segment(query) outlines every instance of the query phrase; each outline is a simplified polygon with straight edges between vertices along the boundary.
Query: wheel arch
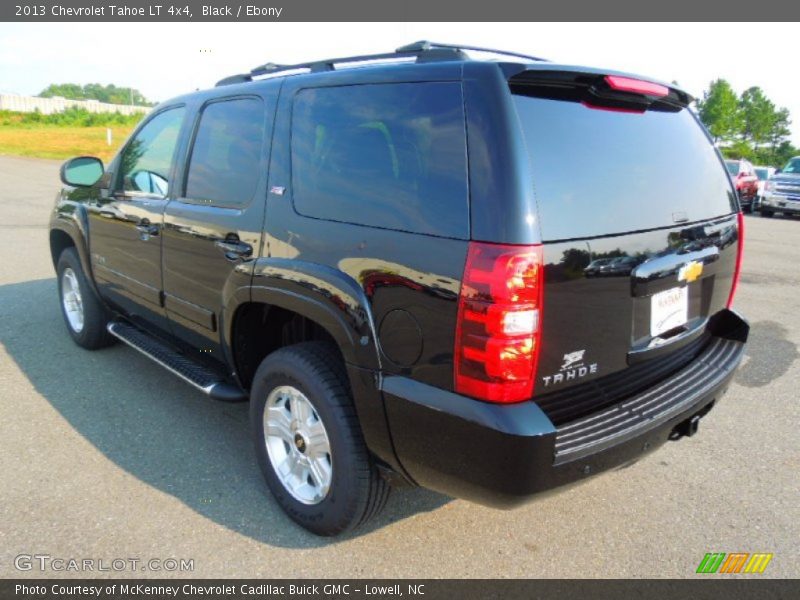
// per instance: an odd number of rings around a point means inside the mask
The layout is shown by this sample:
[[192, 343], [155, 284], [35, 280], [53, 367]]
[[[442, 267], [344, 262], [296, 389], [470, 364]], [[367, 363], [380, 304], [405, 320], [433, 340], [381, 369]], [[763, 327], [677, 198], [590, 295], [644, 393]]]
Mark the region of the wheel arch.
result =
[[[259, 335], [278, 335], [276, 330], [269, 330], [269, 310], [297, 316], [318, 327], [322, 337], [313, 336], [294, 340], [294, 343], [311, 339], [328, 339], [338, 348], [345, 366], [357, 413], [365, 440], [372, 453], [395, 470], [401, 471], [392, 448], [379, 381], [381, 364], [372, 313], [363, 290], [358, 283], [342, 272], [320, 265], [315, 265], [287, 259], [260, 259], [255, 267], [252, 286], [240, 288], [228, 295], [224, 332], [226, 351], [241, 384], [248, 389], [250, 383], [242, 380], [241, 359], [241, 340], [237, 340], [238, 333], [243, 329], [250, 331], [249, 341], [258, 343]], [[259, 321], [242, 322], [243, 316], [251, 314], [255, 307], [265, 312]], [[276, 340], [270, 345], [273, 350], [285, 346]], [[261, 360], [267, 355], [262, 352], [256, 354]], [[255, 336], [250, 328], [256, 326]]]
[[72, 247], [76, 250], [83, 270], [89, 283], [96, 293], [96, 288], [85, 238], [73, 223], [60, 220], [50, 226], [49, 241], [51, 257], [54, 269], [57, 268], [59, 258], [65, 249]]
[[324, 265], [289, 259], [262, 258], [256, 261], [248, 294], [238, 293], [230, 294], [225, 312], [232, 317], [227, 320], [226, 337], [232, 348], [237, 319], [243, 307], [255, 303], [279, 308], [299, 315], [319, 325], [338, 346], [345, 362], [359, 367], [375, 370], [380, 369], [380, 359], [375, 324], [367, 297], [360, 285], [345, 273]]
[[94, 285], [88, 248], [88, 216], [85, 203], [71, 199], [70, 194], [63, 191], [56, 198], [56, 208], [50, 221], [49, 241], [52, 261], [55, 269], [59, 258], [64, 249], [71, 246], [76, 248], [81, 261], [81, 265], [90, 282]]

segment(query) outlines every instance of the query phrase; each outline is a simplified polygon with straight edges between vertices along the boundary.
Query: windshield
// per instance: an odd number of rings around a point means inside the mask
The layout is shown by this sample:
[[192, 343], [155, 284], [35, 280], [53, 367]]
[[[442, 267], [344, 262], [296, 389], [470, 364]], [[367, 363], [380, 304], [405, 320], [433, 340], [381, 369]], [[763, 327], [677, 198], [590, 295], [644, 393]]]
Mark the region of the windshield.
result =
[[800, 174], [800, 157], [798, 157], [790, 160], [789, 162], [783, 170], [784, 173]]
[[728, 171], [732, 176], [736, 176], [738, 174], [739, 170], [739, 163], [736, 161], [725, 161], [726, 166]]
[[532, 97], [515, 94], [513, 98], [528, 151], [543, 240], [547, 241], [604, 235], [672, 226], [677, 222], [695, 222], [733, 213], [733, 190], [714, 147], [688, 109], [671, 112], [651, 110], [641, 113], [631, 113], [589, 108], [577, 102]]
[[757, 168], [759, 167], [755, 168], [755, 172], [759, 180], [763, 181], [769, 178], [769, 173], [767, 169], [765, 168]]

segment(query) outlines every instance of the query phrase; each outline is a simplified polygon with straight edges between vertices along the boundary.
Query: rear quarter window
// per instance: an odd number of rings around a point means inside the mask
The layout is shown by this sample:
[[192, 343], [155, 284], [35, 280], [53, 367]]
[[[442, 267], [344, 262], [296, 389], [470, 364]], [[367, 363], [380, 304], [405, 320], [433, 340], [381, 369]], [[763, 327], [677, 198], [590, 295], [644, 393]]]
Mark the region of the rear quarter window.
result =
[[547, 241], [599, 236], [672, 226], [677, 222], [693, 222], [728, 214], [735, 210], [734, 197], [726, 171], [712, 145], [688, 109], [672, 112], [649, 110], [643, 113], [620, 112], [586, 107], [581, 103], [513, 95], [529, 156], [543, 239]]
[[262, 173], [261, 158], [264, 134], [264, 109], [262, 99], [246, 97], [211, 102], [203, 109], [192, 149], [186, 184], [186, 197], [195, 201], [220, 207], [243, 207], [252, 200]]
[[304, 89], [297, 93], [293, 104], [291, 145], [293, 200], [297, 212], [310, 217], [397, 230], [456, 238], [468, 238], [469, 230], [465, 121], [460, 83], [435, 82], [429, 83], [376, 84]]

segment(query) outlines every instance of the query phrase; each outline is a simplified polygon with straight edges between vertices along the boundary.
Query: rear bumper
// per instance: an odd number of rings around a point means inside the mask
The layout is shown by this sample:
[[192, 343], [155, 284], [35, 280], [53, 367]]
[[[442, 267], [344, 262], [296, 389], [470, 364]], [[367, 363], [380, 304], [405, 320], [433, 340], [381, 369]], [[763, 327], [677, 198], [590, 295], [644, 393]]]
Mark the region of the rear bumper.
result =
[[445, 494], [496, 507], [513, 507], [536, 495], [583, 479], [606, 470], [624, 465], [657, 448], [668, 440], [692, 417], [704, 415], [725, 392], [742, 357], [749, 327], [735, 312], [722, 311], [709, 322], [711, 341], [701, 354], [687, 366], [647, 390], [596, 413], [556, 427], [534, 402], [506, 405], [483, 403], [401, 377], [385, 377], [383, 390], [393, 443], [399, 461], [410, 477], [418, 484]]

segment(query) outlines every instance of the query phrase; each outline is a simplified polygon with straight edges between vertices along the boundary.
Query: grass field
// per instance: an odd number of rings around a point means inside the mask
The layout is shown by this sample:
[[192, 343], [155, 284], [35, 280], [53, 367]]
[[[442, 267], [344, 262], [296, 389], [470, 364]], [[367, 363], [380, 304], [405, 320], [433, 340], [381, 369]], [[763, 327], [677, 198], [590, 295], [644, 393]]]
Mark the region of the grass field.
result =
[[0, 125], [0, 154], [57, 159], [65, 159], [80, 155], [96, 156], [108, 163], [134, 127], [126, 125], [111, 126], [112, 134], [112, 145], [107, 145], [105, 126], [88, 127], [78, 126], [74, 127], [51, 125], [24, 125], [23, 124]]

